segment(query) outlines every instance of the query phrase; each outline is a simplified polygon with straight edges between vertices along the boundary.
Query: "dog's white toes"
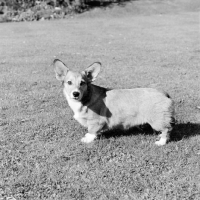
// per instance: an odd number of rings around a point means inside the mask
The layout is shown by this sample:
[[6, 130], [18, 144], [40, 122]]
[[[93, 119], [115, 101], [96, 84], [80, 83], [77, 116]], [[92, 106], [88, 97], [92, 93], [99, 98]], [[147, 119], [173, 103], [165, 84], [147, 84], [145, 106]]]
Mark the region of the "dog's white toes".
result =
[[160, 138], [160, 140], [155, 142], [156, 145], [161, 146], [166, 144], [167, 143], [167, 139], [165, 138]]
[[93, 140], [97, 137], [95, 136], [97, 135], [88, 133], [81, 139], [81, 142], [85, 143], [89, 143], [93, 141], [95, 141]]

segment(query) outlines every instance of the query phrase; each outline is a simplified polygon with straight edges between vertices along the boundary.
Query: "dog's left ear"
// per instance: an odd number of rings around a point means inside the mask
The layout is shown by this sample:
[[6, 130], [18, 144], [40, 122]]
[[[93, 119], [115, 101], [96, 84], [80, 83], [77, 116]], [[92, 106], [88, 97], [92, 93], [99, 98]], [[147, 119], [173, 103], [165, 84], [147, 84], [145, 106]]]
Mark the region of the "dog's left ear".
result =
[[100, 72], [101, 64], [100, 62], [96, 62], [91, 65], [86, 69], [84, 69], [86, 70], [82, 72], [87, 76], [88, 81], [91, 82], [95, 80], [99, 73]]

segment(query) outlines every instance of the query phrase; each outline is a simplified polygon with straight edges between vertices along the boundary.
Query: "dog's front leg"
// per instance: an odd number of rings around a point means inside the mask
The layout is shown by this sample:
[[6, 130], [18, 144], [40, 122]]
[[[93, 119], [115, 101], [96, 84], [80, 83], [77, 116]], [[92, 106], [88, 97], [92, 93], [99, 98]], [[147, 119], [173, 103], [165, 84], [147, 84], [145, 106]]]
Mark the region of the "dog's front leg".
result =
[[81, 140], [81, 142], [85, 143], [89, 143], [93, 141], [96, 137], [96, 133], [86, 133], [85, 135]]
[[102, 129], [104, 125], [99, 123], [100, 122], [96, 121], [92, 123], [90, 122], [88, 125], [88, 133], [86, 133], [84, 137], [80, 140], [85, 143], [89, 143], [93, 141], [97, 136], [97, 135]]

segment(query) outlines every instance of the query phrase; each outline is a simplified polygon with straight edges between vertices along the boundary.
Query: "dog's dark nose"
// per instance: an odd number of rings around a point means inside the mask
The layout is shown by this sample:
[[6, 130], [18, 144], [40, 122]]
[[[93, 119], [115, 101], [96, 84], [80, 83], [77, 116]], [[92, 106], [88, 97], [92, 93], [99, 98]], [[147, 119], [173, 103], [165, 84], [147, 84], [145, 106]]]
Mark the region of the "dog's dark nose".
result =
[[77, 92], [73, 92], [73, 96], [76, 98], [80, 96], [78, 95], [81, 93]]

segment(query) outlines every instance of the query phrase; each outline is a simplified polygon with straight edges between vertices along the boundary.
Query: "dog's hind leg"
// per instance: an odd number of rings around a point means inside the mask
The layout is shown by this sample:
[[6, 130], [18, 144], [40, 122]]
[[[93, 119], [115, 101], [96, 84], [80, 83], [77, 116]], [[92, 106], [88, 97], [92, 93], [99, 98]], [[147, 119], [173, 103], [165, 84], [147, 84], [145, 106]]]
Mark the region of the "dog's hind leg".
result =
[[160, 119], [151, 123], [149, 123], [154, 130], [162, 133], [158, 136], [159, 138], [159, 140], [154, 143], [159, 146], [165, 145], [169, 140], [170, 138], [170, 133], [172, 129], [171, 118], [167, 118], [169, 119], [164, 121], [162, 120], [160, 120]]
[[170, 133], [170, 128], [164, 128], [166, 129], [162, 130], [161, 134], [159, 136], [159, 140], [154, 143], [159, 146], [160, 146], [164, 145], [168, 142]]
[[168, 141], [169, 141], [171, 132], [175, 124], [175, 119], [172, 115], [171, 117], [167, 117], [164, 124], [165, 124], [162, 128], [160, 127], [161, 129], [157, 128], [160, 126], [156, 126], [159, 124], [155, 125], [157, 124], [153, 124], [152, 128], [154, 128], [156, 130], [161, 132], [161, 134], [159, 136], [159, 140], [154, 143], [159, 146], [165, 145]]

